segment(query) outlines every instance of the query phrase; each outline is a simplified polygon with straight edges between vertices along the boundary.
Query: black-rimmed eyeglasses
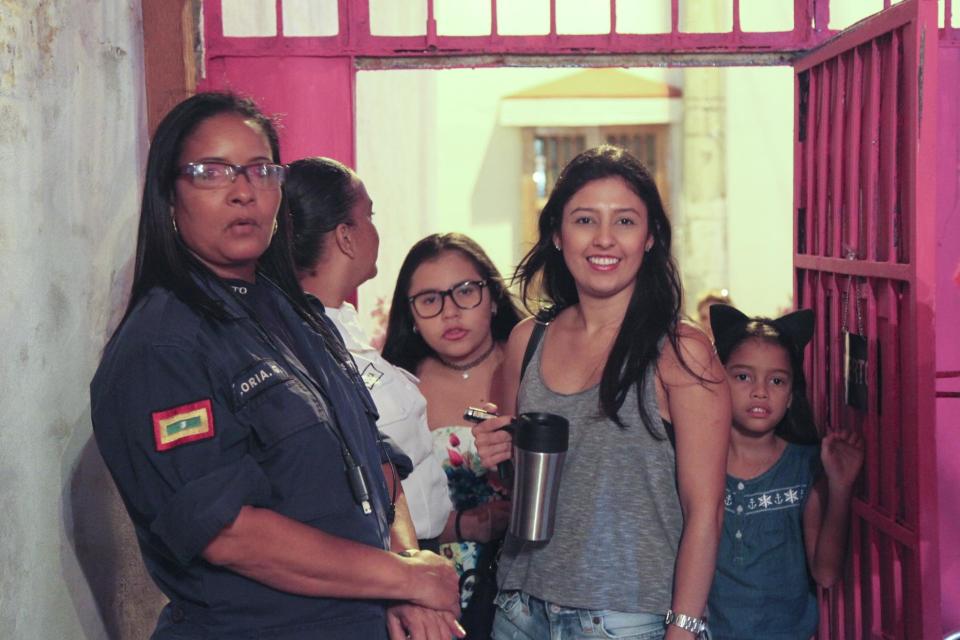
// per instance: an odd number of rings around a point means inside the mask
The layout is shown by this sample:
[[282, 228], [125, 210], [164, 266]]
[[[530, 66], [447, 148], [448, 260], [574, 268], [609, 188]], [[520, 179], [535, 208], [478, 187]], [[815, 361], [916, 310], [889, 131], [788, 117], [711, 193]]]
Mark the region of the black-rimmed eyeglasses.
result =
[[408, 298], [415, 313], [422, 319], [432, 318], [440, 314], [443, 310], [446, 298], [449, 297], [458, 308], [465, 310], [476, 308], [483, 300], [483, 289], [487, 286], [487, 282], [483, 280], [467, 280], [443, 291], [424, 291]]
[[286, 167], [278, 164], [260, 162], [243, 165], [236, 165], [220, 162], [199, 162], [185, 164], [179, 168], [179, 175], [187, 176], [194, 187], [205, 189], [215, 189], [225, 187], [235, 182], [239, 175], [244, 175], [254, 188], [260, 190], [275, 190], [280, 188], [286, 178]]

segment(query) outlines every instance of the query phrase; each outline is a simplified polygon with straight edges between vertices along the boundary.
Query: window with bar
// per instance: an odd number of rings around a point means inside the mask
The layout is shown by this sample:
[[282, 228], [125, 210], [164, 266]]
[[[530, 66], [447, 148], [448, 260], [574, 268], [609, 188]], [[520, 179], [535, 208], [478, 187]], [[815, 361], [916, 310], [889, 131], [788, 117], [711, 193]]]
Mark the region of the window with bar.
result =
[[527, 248], [536, 240], [538, 216], [547, 199], [554, 184], [564, 166], [579, 153], [589, 148], [602, 144], [611, 144], [623, 147], [632, 153], [649, 169], [657, 184], [664, 202], [670, 202], [666, 155], [668, 147], [669, 124], [659, 125], [638, 125], [586, 127], [524, 128], [523, 191], [523, 243]]

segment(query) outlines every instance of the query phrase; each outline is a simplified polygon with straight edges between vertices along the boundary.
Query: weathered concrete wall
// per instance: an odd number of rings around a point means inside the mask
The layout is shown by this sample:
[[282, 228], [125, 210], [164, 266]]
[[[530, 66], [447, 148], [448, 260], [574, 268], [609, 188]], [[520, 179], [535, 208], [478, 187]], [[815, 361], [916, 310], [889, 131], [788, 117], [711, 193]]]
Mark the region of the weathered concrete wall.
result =
[[6, 352], [0, 363], [0, 637], [5, 639], [66, 638], [147, 638], [161, 600], [144, 573], [131, 527], [91, 437], [88, 385], [105, 340], [124, 303], [133, 255], [138, 195], [146, 145], [140, 3], [133, 0], [0, 0], [0, 270], [3, 294], [0, 321]]

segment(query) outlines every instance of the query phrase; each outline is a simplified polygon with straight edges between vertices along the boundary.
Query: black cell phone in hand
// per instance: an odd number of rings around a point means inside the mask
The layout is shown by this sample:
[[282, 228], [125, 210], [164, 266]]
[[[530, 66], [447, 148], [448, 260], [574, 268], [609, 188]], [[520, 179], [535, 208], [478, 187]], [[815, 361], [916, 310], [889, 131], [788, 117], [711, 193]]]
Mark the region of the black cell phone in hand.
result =
[[497, 417], [497, 414], [492, 413], [480, 408], [471, 406], [467, 408], [463, 415], [464, 419], [474, 423], [478, 423], [491, 418]]
[[[477, 407], [468, 407], [463, 416], [465, 420], [475, 423], [479, 423], [487, 419], [498, 417], [498, 415]], [[502, 483], [508, 486], [512, 485], [513, 469], [513, 463], [509, 459], [496, 465]], [[505, 429], [513, 435], [514, 430], [512, 425], [507, 425], [502, 429]]]

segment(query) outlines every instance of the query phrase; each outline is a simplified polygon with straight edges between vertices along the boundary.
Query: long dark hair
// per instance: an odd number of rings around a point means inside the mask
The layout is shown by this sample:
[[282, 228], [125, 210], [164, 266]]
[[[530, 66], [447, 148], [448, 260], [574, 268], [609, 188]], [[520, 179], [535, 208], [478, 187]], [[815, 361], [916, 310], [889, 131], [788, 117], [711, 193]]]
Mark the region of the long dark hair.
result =
[[521, 317], [512, 295], [508, 292], [499, 273], [488, 256], [476, 242], [467, 236], [459, 233], [432, 234], [417, 242], [409, 251], [400, 269], [392, 300], [383, 352], [383, 356], [387, 361], [410, 371], [415, 371], [423, 359], [435, 353], [414, 329], [415, 323], [411, 306], [408, 299], [411, 280], [416, 269], [425, 262], [436, 259], [446, 252], [458, 252], [472, 262], [482, 279], [486, 280], [491, 301], [497, 306], [491, 322], [491, 333], [495, 342], [504, 342]]
[[[235, 114], [257, 123], [268, 140], [272, 162], [280, 163], [279, 138], [273, 122], [251, 100], [229, 93], [208, 92], [197, 94], [179, 103], [159, 123], [151, 143], [147, 163], [140, 217], [133, 282], [124, 320], [128, 317], [141, 298], [153, 287], [167, 288], [186, 304], [203, 314], [220, 319], [225, 318], [222, 302], [206, 293], [194, 278], [195, 273], [213, 275], [209, 268], [193, 255], [176, 232], [171, 219], [179, 158], [187, 138], [206, 120], [222, 114]], [[336, 356], [343, 358], [343, 352], [325, 324], [315, 316], [298, 282], [292, 261], [290, 221], [285, 199], [281, 198], [277, 217], [278, 229], [258, 263], [258, 271], [270, 279], [283, 291], [299, 314], [316, 330], [321, 333]], [[224, 290], [232, 296], [231, 288], [224, 286]]]
[[313, 269], [323, 253], [325, 236], [340, 225], [350, 221], [350, 212], [356, 202], [358, 194], [358, 178], [352, 170], [336, 160], [322, 157], [311, 157], [290, 163], [284, 189], [287, 199], [293, 227], [293, 255], [295, 266], [301, 270]]
[[554, 239], [560, 230], [564, 208], [573, 196], [589, 182], [617, 176], [643, 201], [647, 209], [649, 232], [653, 238], [653, 244], [644, 256], [624, 318], [604, 367], [599, 388], [599, 402], [602, 413], [621, 427], [626, 427], [618, 415], [632, 385], [636, 386], [639, 414], [646, 428], [654, 437], [662, 438], [645, 408], [641, 391], [651, 365], [658, 360], [663, 339], [667, 338], [685, 367], [677, 337], [682, 291], [677, 269], [671, 254], [671, 227], [655, 182], [646, 167], [626, 150], [609, 144], [583, 151], [568, 163], [561, 172], [539, 217], [539, 238], [518, 266], [514, 277], [521, 283], [521, 296], [525, 307], [533, 313], [546, 303], [557, 312], [580, 301], [576, 283], [565, 262], [562, 253], [555, 248]]
[[756, 339], [779, 346], [787, 353], [792, 371], [791, 402], [784, 416], [775, 428], [775, 434], [787, 441], [798, 444], [816, 444], [820, 442], [820, 437], [808, 398], [803, 365], [803, 350], [787, 332], [778, 327], [774, 319], [763, 317], [752, 317], [746, 322], [736, 323], [716, 337], [716, 347], [719, 359], [725, 365], [735, 350], [747, 340]]

